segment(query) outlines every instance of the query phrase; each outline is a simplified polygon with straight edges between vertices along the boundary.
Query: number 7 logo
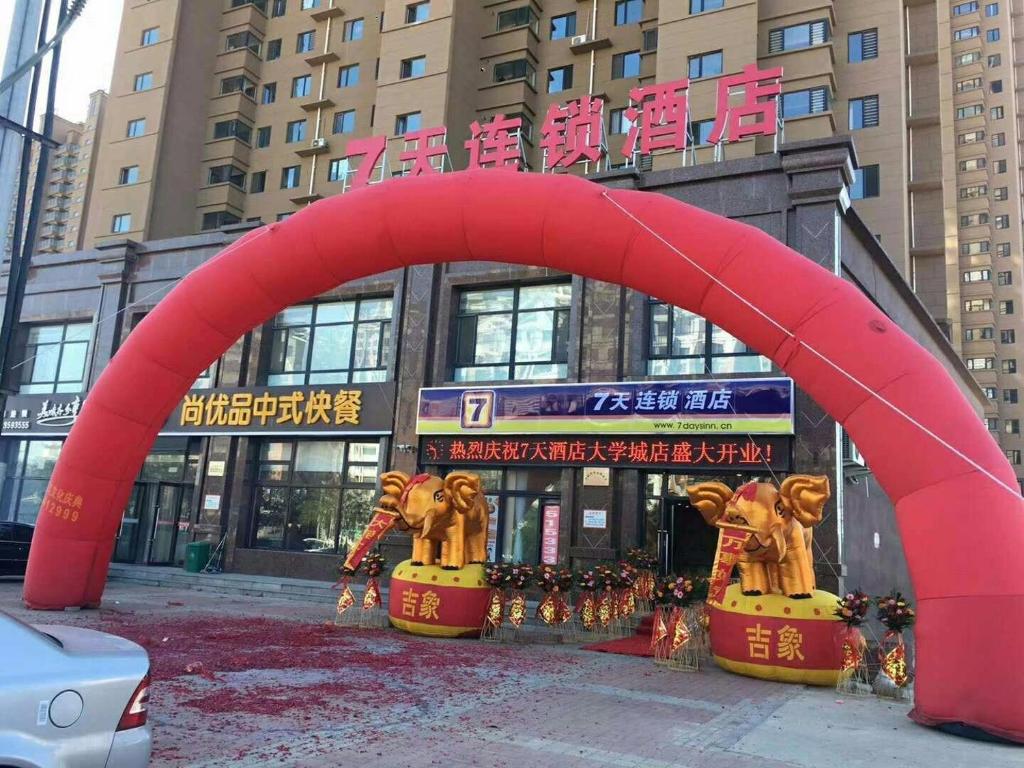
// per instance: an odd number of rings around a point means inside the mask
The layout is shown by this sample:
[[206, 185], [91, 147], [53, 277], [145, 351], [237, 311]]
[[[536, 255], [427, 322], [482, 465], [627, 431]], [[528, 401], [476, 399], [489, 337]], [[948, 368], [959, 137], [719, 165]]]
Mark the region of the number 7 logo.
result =
[[494, 400], [495, 394], [493, 390], [471, 390], [463, 393], [461, 403], [461, 427], [467, 429], [488, 429], [493, 426], [494, 408]]

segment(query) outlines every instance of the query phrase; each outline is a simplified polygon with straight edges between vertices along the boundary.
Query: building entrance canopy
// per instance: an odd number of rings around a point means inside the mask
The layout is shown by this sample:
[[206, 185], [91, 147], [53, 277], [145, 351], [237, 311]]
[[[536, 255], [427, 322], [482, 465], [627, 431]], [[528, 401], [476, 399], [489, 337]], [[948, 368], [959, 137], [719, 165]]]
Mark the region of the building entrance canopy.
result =
[[703, 316], [771, 359], [850, 432], [894, 504], [919, 605], [915, 718], [928, 724], [964, 723], [1024, 742], [1024, 658], [1019, 639], [1024, 629], [1024, 596], [1019, 554], [1024, 545], [1024, 508], [1011, 467], [945, 369], [853, 286], [758, 230], [657, 195], [608, 189], [575, 177], [487, 170], [398, 180], [322, 201], [286, 220], [252, 232], [188, 276], [137, 326], [90, 394], [62, 452], [43, 503], [25, 585], [25, 601], [34, 608], [99, 604], [118, 523], [140, 466], [158, 432], [197, 376], [245, 332], [292, 304], [356, 278], [404, 266], [468, 260], [498, 261], [548, 267], [626, 286]]

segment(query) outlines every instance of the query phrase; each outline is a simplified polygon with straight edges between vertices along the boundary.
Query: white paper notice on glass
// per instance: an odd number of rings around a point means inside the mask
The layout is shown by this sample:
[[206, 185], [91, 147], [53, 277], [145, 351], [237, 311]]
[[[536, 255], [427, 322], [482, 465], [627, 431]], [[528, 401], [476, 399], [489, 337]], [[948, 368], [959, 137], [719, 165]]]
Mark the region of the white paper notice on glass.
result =
[[583, 527], [593, 529], [603, 529], [607, 528], [607, 510], [601, 510], [585, 509], [583, 512]]

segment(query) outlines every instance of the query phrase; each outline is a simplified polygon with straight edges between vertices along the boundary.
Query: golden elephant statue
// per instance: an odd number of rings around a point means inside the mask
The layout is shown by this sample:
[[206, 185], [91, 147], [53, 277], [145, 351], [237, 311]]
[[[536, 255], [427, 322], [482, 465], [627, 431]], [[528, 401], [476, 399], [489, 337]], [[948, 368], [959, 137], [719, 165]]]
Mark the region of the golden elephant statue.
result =
[[487, 544], [490, 510], [479, 475], [465, 472], [452, 472], [443, 479], [434, 475], [422, 474], [412, 477], [401, 471], [390, 471], [380, 475], [383, 493], [374, 511], [375, 515], [358, 543], [350, 552], [344, 566], [347, 571], [354, 572], [370, 547], [392, 528], [408, 531], [413, 538], [412, 565], [434, 565], [439, 559], [442, 569], [459, 569], [470, 563], [484, 563], [487, 559]]
[[777, 487], [771, 483], [750, 482], [734, 491], [722, 483], [712, 481], [687, 486], [687, 496], [708, 524], [715, 526], [730, 522], [752, 530], [738, 561], [741, 591], [746, 595], [781, 593], [791, 598], [810, 598], [816, 589], [812, 551], [812, 527], [821, 522], [824, 506], [830, 496], [829, 479], [824, 476], [790, 475]]

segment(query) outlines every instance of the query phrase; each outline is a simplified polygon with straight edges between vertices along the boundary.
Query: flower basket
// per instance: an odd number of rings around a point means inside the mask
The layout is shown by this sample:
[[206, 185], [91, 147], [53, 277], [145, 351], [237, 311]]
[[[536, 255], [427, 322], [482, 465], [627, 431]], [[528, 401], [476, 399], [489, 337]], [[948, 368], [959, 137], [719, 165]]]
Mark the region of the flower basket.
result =
[[526, 564], [513, 564], [508, 566], [509, 570], [509, 575], [506, 596], [506, 603], [508, 607], [508, 621], [504, 626], [501, 632], [501, 639], [506, 642], [521, 642], [526, 638], [523, 629], [527, 619], [527, 604], [525, 592], [526, 587], [531, 583], [533, 576], [533, 570], [531, 566]]
[[889, 595], [876, 598], [875, 603], [878, 609], [877, 617], [887, 629], [879, 649], [880, 669], [873, 683], [874, 693], [880, 697], [904, 701], [913, 700], [912, 669], [903, 635], [915, 622], [916, 614], [910, 603], [897, 591], [892, 591]]
[[650, 613], [654, 607], [654, 594], [656, 586], [655, 572], [657, 568], [657, 560], [644, 549], [629, 549], [626, 555], [626, 561], [636, 570], [636, 577], [633, 587], [633, 591], [636, 603], [636, 611], [641, 614]]
[[865, 621], [871, 602], [869, 596], [859, 590], [854, 590], [838, 600], [834, 614], [837, 619], [847, 625], [838, 637], [841, 644], [842, 666], [836, 688], [836, 692], [849, 696], [870, 695], [872, 691], [867, 664], [866, 641], [858, 627]]
[[511, 579], [511, 567], [505, 563], [490, 563], [485, 566], [485, 579], [490, 589], [485, 617], [480, 637], [485, 641], [500, 641], [505, 618], [506, 602], [506, 591]]
[[705, 652], [704, 630], [702, 626], [703, 610], [695, 602], [699, 592], [697, 578], [682, 576], [670, 576], [658, 585], [655, 594], [659, 604], [655, 614], [652, 641], [655, 663], [681, 671], [699, 671], [701, 659]]

